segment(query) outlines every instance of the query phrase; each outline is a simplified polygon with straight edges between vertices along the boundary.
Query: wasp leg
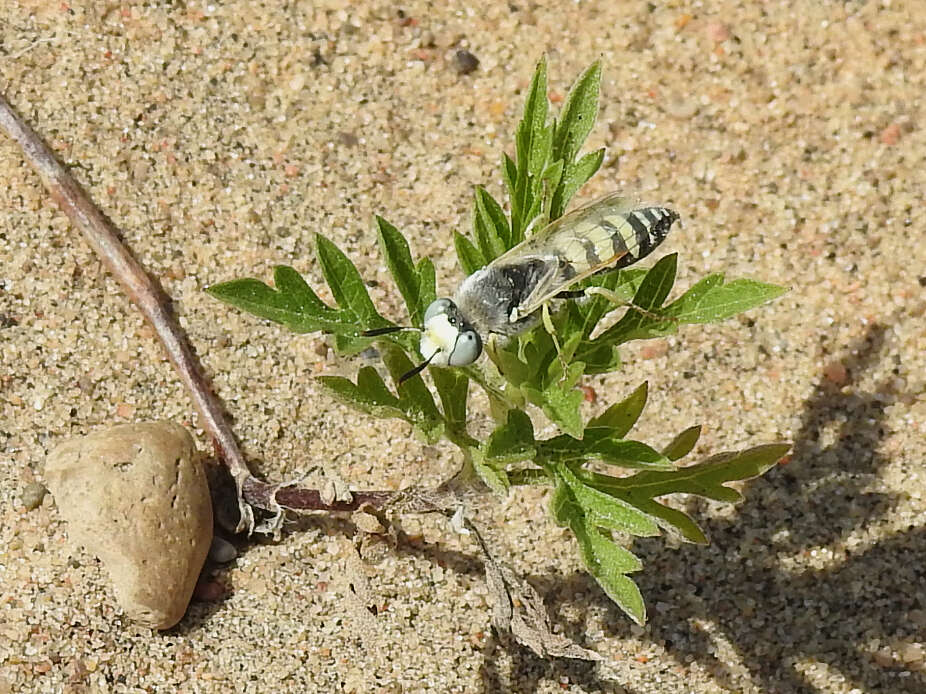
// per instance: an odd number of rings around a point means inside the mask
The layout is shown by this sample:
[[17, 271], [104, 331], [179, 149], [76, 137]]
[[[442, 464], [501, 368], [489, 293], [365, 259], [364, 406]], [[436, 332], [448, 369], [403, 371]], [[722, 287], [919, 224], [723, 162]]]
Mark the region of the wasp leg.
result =
[[664, 316], [648, 310], [624, 300], [611, 291], [602, 287], [593, 286], [585, 289], [585, 293], [590, 294], [596, 294], [604, 297], [616, 305], [621, 306], [626, 306], [629, 310], [633, 310], [647, 317], [657, 321], [666, 321], [678, 324], [678, 319], [672, 316]]
[[563, 357], [561, 348], [556, 335], [556, 331], [550, 313], [548, 303], [543, 303], [541, 310], [542, 320], [544, 327], [550, 336], [554, 344], [561, 367], [562, 371], [562, 378], [565, 378], [567, 370], [567, 365], [566, 361]]

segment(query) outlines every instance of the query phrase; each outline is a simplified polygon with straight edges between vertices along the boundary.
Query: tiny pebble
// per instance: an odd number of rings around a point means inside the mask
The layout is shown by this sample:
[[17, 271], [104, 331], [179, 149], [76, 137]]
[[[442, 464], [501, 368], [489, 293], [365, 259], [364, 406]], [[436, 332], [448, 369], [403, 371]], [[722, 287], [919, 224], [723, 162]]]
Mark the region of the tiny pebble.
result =
[[716, 43], [720, 43], [729, 39], [731, 34], [728, 26], [721, 22], [712, 22], [706, 25], [705, 32], [708, 38]]
[[823, 375], [827, 380], [836, 385], [845, 385], [848, 380], [848, 373], [846, 367], [839, 362], [832, 362], [823, 367]]
[[224, 597], [227, 592], [226, 586], [220, 582], [212, 580], [200, 580], [196, 585], [193, 592], [193, 597], [197, 600], [207, 602], [214, 602]]
[[48, 491], [46, 487], [40, 483], [36, 482], [32, 482], [23, 489], [21, 496], [22, 503], [26, 509], [31, 511], [40, 506], [44, 498]]
[[216, 535], [212, 539], [208, 555], [210, 560], [217, 563], [227, 563], [233, 560], [237, 557], [237, 550], [233, 544], [221, 537]]
[[458, 73], [462, 75], [466, 75], [475, 71], [479, 65], [479, 59], [469, 51], [460, 49], [454, 54], [454, 65]]

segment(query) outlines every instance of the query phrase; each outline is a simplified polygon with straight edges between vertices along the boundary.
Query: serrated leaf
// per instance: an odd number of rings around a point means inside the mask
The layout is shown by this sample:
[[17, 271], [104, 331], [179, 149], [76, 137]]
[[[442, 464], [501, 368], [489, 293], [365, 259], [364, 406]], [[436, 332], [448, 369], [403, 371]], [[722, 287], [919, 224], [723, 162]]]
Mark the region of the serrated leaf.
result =
[[472, 458], [473, 468], [480, 480], [494, 492], [502, 496], [506, 495], [510, 487], [510, 482], [507, 473], [497, 465], [493, 463], [489, 463], [478, 449], [472, 449]]
[[688, 454], [694, 447], [700, 437], [701, 429], [701, 425], [695, 425], [679, 433], [663, 450], [663, 455], [673, 461], [679, 460]]
[[587, 569], [608, 596], [614, 602], [639, 625], [645, 624], [646, 619], [645, 603], [638, 587], [625, 573], [641, 570], [642, 566], [638, 559], [632, 553], [605, 537], [597, 529], [585, 527], [584, 532], [575, 532], [580, 546], [582, 559]]
[[328, 390], [331, 395], [343, 403], [369, 414], [383, 418], [398, 418], [408, 421], [406, 414], [399, 404], [399, 399], [390, 392], [373, 367], [363, 367], [358, 373], [358, 381], [356, 385], [347, 378], [336, 376], [320, 376], [317, 380]]
[[413, 261], [408, 243], [404, 236], [391, 224], [377, 214], [376, 218], [380, 248], [390, 272], [405, 302], [409, 314], [411, 326], [420, 326], [423, 321], [423, 312], [418, 273]]
[[486, 258], [481, 251], [467, 238], [461, 233], [454, 231], [454, 244], [457, 256], [461, 266], [465, 274], [469, 275], [487, 264]]
[[683, 514], [656, 501], [657, 497], [679, 493], [692, 494], [719, 501], [734, 502], [741, 500], [741, 493], [724, 485], [728, 482], [748, 479], [762, 474], [777, 463], [791, 449], [789, 444], [767, 444], [742, 451], [718, 454], [696, 464], [665, 472], [657, 471], [645, 471], [623, 478], [616, 478], [603, 475], [590, 474], [589, 483], [602, 491], [619, 497], [648, 514], [661, 519], [664, 527], [681, 532], [684, 537], [692, 541], [704, 541], [703, 533]]
[[350, 310], [332, 308], [323, 303], [295, 270], [286, 266], [277, 266], [274, 272], [276, 289], [257, 279], [245, 278], [215, 285], [205, 289], [211, 296], [256, 316], [281, 323], [294, 332], [301, 333], [320, 331], [361, 339], [364, 347], [370, 344], [370, 340], [358, 338], [361, 328], [382, 327], [390, 323], [379, 315], [368, 325], [360, 326], [358, 317]]
[[686, 323], [707, 323], [720, 321], [773, 300], [786, 292], [786, 288], [749, 279], [739, 279], [723, 284], [723, 274], [715, 274], [706, 277], [697, 283], [678, 299], [667, 307], [664, 313]]
[[588, 571], [612, 600], [637, 623], [642, 624], [645, 620], [645, 606], [639, 590], [626, 573], [637, 571], [643, 566], [638, 558], [606, 537], [593, 526], [588, 524], [585, 515], [568, 486], [563, 481], [556, 485], [551, 502], [551, 511], [559, 524], [571, 528], [579, 544], [580, 555]]
[[643, 537], [659, 535], [659, 527], [652, 518], [626, 502], [585, 484], [564, 464], [559, 464], [555, 466], [557, 476], [568, 485], [577, 504], [582, 508], [588, 522], [598, 527], [624, 532]]
[[624, 438], [638, 420], [646, 403], [648, 396], [648, 382], [644, 382], [623, 400], [610, 406], [599, 415], [590, 419], [587, 426], [591, 428], [598, 427], [608, 427], [613, 430], [615, 438]]
[[539, 442], [538, 451], [544, 458], [561, 462], [574, 462], [598, 460], [613, 465], [635, 469], [640, 468], [662, 470], [670, 470], [675, 468], [666, 457], [651, 447], [641, 442], [622, 439], [613, 435], [613, 430], [608, 427], [585, 427], [583, 439], [566, 434]]
[[[581, 438], [583, 431], [582, 418], [579, 410], [585, 395], [573, 386], [583, 372], [584, 364], [578, 363], [568, 364], [566, 376], [560, 380], [555, 380], [541, 387], [534, 383], [526, 383], [521, 387], [527, 398], [534, 404], [542, 408], [547, 417], [563, 431], [577, 438]], [[527, 359], [526, 364], [537, 364], [535, 360]]]
[[[444, 428], [444, 422], [431, 394], [422, 378], [414, 376], [398, 386], [399, 405], [411, 421], [430, 444], [439, 440]], [[401, 376], [411, 370], [414, 366], [402, 349], [390, 344], [383, 344], [381, 352], [383, 360], [394, 381], [398, 382]]]
[[507, 412], [507, 421], [496, 428], [482, 448], [486, 458], [501, 464], [508, 464], [533, 459], [536, 454], [533, 426], [527, 414], [520, 410], [512, 409]]
[[323, 274], [338, 305], [356, 315], [363, 325], [372, 325], [378, 320], [382, 320], [370, 298], [362, 278], [354, 265], [337, 246], [321, 234], [316, 233], [316, 244], [317, 257]]
[[514, 166], [509, 165], [510, 160], [505, 161], [506, 178], [514, 179], [513, 191], [510, 190], [512, 241], [523, 239], [524, 231], [540, 211], [542, 200], [539, 194], [542, 186], [542, 174], [548, 163], [552, 149], [553, 127], [546, 125], [548, 112], [546, 60], [544, 56], [539, 62], [533, 76], [525, 101], [523, 116], [517, 127], [515, 140], [516, 150]]

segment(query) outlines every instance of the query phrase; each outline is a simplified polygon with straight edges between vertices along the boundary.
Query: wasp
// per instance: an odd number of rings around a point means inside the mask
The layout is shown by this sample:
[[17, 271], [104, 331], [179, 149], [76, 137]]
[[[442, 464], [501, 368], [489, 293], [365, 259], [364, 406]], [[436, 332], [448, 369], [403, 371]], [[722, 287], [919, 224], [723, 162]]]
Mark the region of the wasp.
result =
[[[538, 231], [465, 279], [452, 298], [438, 298], [426, 309], [419, 350], [426, 361], [402, 377], [403, 382], [431, 364], [441, 366], [463, 366], [473, 363], [482, 353], [484, 340], [493, 336], [504, 339], [518, 334], [536, 325], [542, 312], [548, 326], [547, 306], [554, 298], [573, 298], [584, 293], [567, 291], [573, 286], [596, 273], [624, 268], [646, 257], [666, 238], [672, 226], [681, 217], [673, 210], [659, 205], [637, 205], [619, 193], [612, 193], [571, 211]], [[382, 334], [386, 329], [369, 333]]]

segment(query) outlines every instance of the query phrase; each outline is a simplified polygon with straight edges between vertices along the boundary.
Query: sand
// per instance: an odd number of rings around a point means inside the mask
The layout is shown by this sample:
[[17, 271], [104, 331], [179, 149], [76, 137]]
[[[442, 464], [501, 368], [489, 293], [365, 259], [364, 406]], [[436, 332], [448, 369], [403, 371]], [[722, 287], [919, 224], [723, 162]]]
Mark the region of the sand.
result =
[[[688, 326], [669, 339], [628, 348], [621, 373], [588, 380], [600, 396], [592, 414], [647, 379], [652, 395], [635, 436], [660, 446], [691, 423], [705, 424], [695, 458], [782, 439], [795, 445], [791, 462], [742, 487], [747, 499], [735, 507], [682, 500], [713, 540], [706, 549], [659, 538], [634, 544], [646, 567], [637, 577], [650, 609], [646, 627], [634, 627], [582, 570], [573, 541], [547, 517], [547, 493], [523, 489], [472, 510], [491, 544], [543, 593], [557, 629], [606, 657], [602, 665], [538, 658], [493, 633], [479, 550], [438, 518], [402, 517], [409, 542], [372, 553], [364, 570], [376, 616], [358, 606], [347, 580], [355, 531], [348, 519], [314, 517], [290, 523], [280, 541], [240, 542], [237, 561], [209, 572], [228, 589], [223, 600], [194, 603], [177, 629], [158, 634], [125, 622], [97, 560], [66, 543], [66, 529], [50, 497], [30, 511], [24, 503], [50, 449], [65, 440], [119, 422], [165, 419], [187, 424], [209, 450], [185, 393], [149, 329], [46, 193], [9, 139], [0, 142], [0, 692], [884, 692], [926, 692], [926, 396], [926, 246], [923, 204], [926, 7], [920, 2], [719, 2], [446, 3], [407, 2], [93, 3], [10, 0], [0, 3], [0, 88], [75, 172], [142, 262], [161, 279], [234, 422], [255, 472], [272, 479], [337, 477], [362, 490], [436, 484], [460, 462], [447, 447], [423, 445], [402, 422], [369, 420], [335, 403], [312, 379], [319, 374], [353, 374], [359, 362], [334, 356], [319, 335], [298, 336], [220, 304], [202, 292], [210, 284], [246, 275], [269, 280], [275, 263], [291, 264], [320, 285], [312, 250], [315, 231], [334, 239], [374, 284], [370, 292], [384, 314], [402, 319], [401, 303], [376, 248], [373, 214], [383, 215], [407, 234], [416, 253], [434, 257], [440, 286], [449, 290], [462, 278], [452, 251], [452, 230], [468, 231], [473, 184], [500, 195], [499, 157], [508, 150], [535, 61], [547, 52], [554, 98], [596, 57], [603, 60], [602, 108], [588, 147], [607, 146], [608, 160], [581, 198], [619, 189], [678, 209], [684, 221], [664, 249], [680, 253], [680, 289], [711, 271], [781, 283], [792, 291], [773, 304], [717, 326]], [[477, 70], [460, 75], [453, 55], [463, 48], [479, 58]]]

